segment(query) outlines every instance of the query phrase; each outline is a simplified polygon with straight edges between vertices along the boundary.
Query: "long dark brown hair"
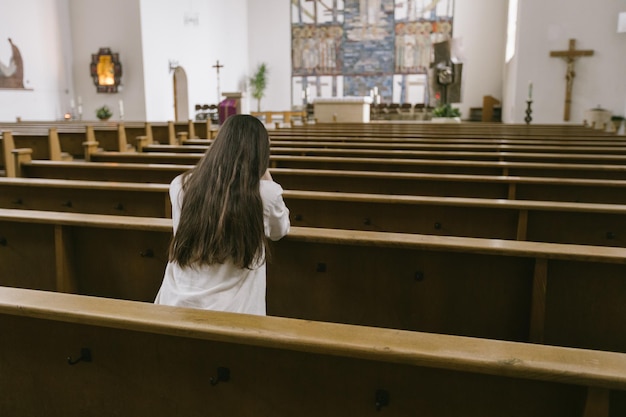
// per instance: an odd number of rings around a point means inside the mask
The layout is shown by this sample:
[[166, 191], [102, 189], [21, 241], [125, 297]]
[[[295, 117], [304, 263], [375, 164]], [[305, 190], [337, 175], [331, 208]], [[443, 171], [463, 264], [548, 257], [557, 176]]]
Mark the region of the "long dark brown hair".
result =
[[268, 134], [263, 124], [255, 117], [248, 115], [235, 115], [226, 119], [210, 147], [193, 169], [184, 173], [182, 178], [184, 195], [179, 225], [169, 248], [169, 260], [177, 262], [181, 267], [207, 264], [223, 263], [228, 260], [243, 268], [252, 268], [263, 257], [266, 240], [264, 232], [262, 200], [260, 194], [260, 179], [269, 166], [270, 147]]

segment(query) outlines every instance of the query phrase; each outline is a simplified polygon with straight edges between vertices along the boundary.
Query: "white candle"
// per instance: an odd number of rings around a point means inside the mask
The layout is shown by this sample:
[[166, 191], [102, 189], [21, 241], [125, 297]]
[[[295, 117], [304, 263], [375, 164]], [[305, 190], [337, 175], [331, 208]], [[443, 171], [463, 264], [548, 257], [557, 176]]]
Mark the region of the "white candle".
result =
[[70, 103], [71, 109], [74, 109], [75, 107], [75, 103], [74, 99], [71, 99]]
[[532, 100], [532, 93], [533, 85], [532, 81], [529, 81], [528, 88], [528, 99], [529, 101]]
[[79, 106], [83, 105], [82, 104], [82, 97], [80, 96], [79, 95], [77, 101]]
[[123, 118], [124, 116], [124, 109], [123, 100], [119, 100], [119, 110], [120, 118]]

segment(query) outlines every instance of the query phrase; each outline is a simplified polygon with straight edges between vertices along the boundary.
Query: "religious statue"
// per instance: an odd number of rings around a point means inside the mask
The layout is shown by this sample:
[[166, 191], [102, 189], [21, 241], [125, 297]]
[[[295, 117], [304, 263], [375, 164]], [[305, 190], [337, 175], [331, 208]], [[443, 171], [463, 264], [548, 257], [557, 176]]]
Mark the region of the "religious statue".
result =
[[447, 41], [434, 44], [435, 57], [434, 62], [430, 65], [428, 81], [429, 87], [430, 106], [435, 107], [447, 104], [461, 102], [461, 87], [462, 69], [463, 63], [455, 62], [451, 55], [451, 41]]
[[0, 88], [24, 88], [23, 79], [23, 63], [20, 51], [14, 43], [13, 43], [11, 38], [7, 38], [11, 46], [12, 54], [8, 66], [0, 62]]
[[576, 59], [583, 56], [591, 56], [595, 52], [592, 50], [576, 50], [575, 43], [575, 39], [569, 39], [569, 49], [562, 51], [551, 51], [549, 56], [562, 58], [567, 62], [566, 79], [565, 104], [564, 109], [564, 121], [570, 121], [570, 113], [572, 90], [574, 78], [575, 77], [574, 64]]

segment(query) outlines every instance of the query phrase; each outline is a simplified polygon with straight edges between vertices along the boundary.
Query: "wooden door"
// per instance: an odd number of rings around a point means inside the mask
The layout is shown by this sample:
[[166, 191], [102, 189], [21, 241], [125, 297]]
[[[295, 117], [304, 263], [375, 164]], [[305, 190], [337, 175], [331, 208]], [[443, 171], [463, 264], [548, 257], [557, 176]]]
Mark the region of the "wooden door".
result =
[[189, 120], [189, 106], [187, 77], [184, 68], [179, 66], [174, 71], [173, 81], [174, 81], [174, 101], [175, 121], [185, 121]]

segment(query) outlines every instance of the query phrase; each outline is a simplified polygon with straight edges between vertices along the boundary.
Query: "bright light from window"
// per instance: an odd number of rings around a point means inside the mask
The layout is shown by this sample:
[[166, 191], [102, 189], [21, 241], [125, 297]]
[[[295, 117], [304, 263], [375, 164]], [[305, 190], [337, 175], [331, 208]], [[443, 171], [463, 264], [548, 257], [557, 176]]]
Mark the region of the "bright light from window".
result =
[[505, 57], [507, 63], [512, 59], [515, 54], [516, 33], [517, 29], [517, 22], [518, 0], [509, 0], [508, 18], [507, 33], [507, 39]]

